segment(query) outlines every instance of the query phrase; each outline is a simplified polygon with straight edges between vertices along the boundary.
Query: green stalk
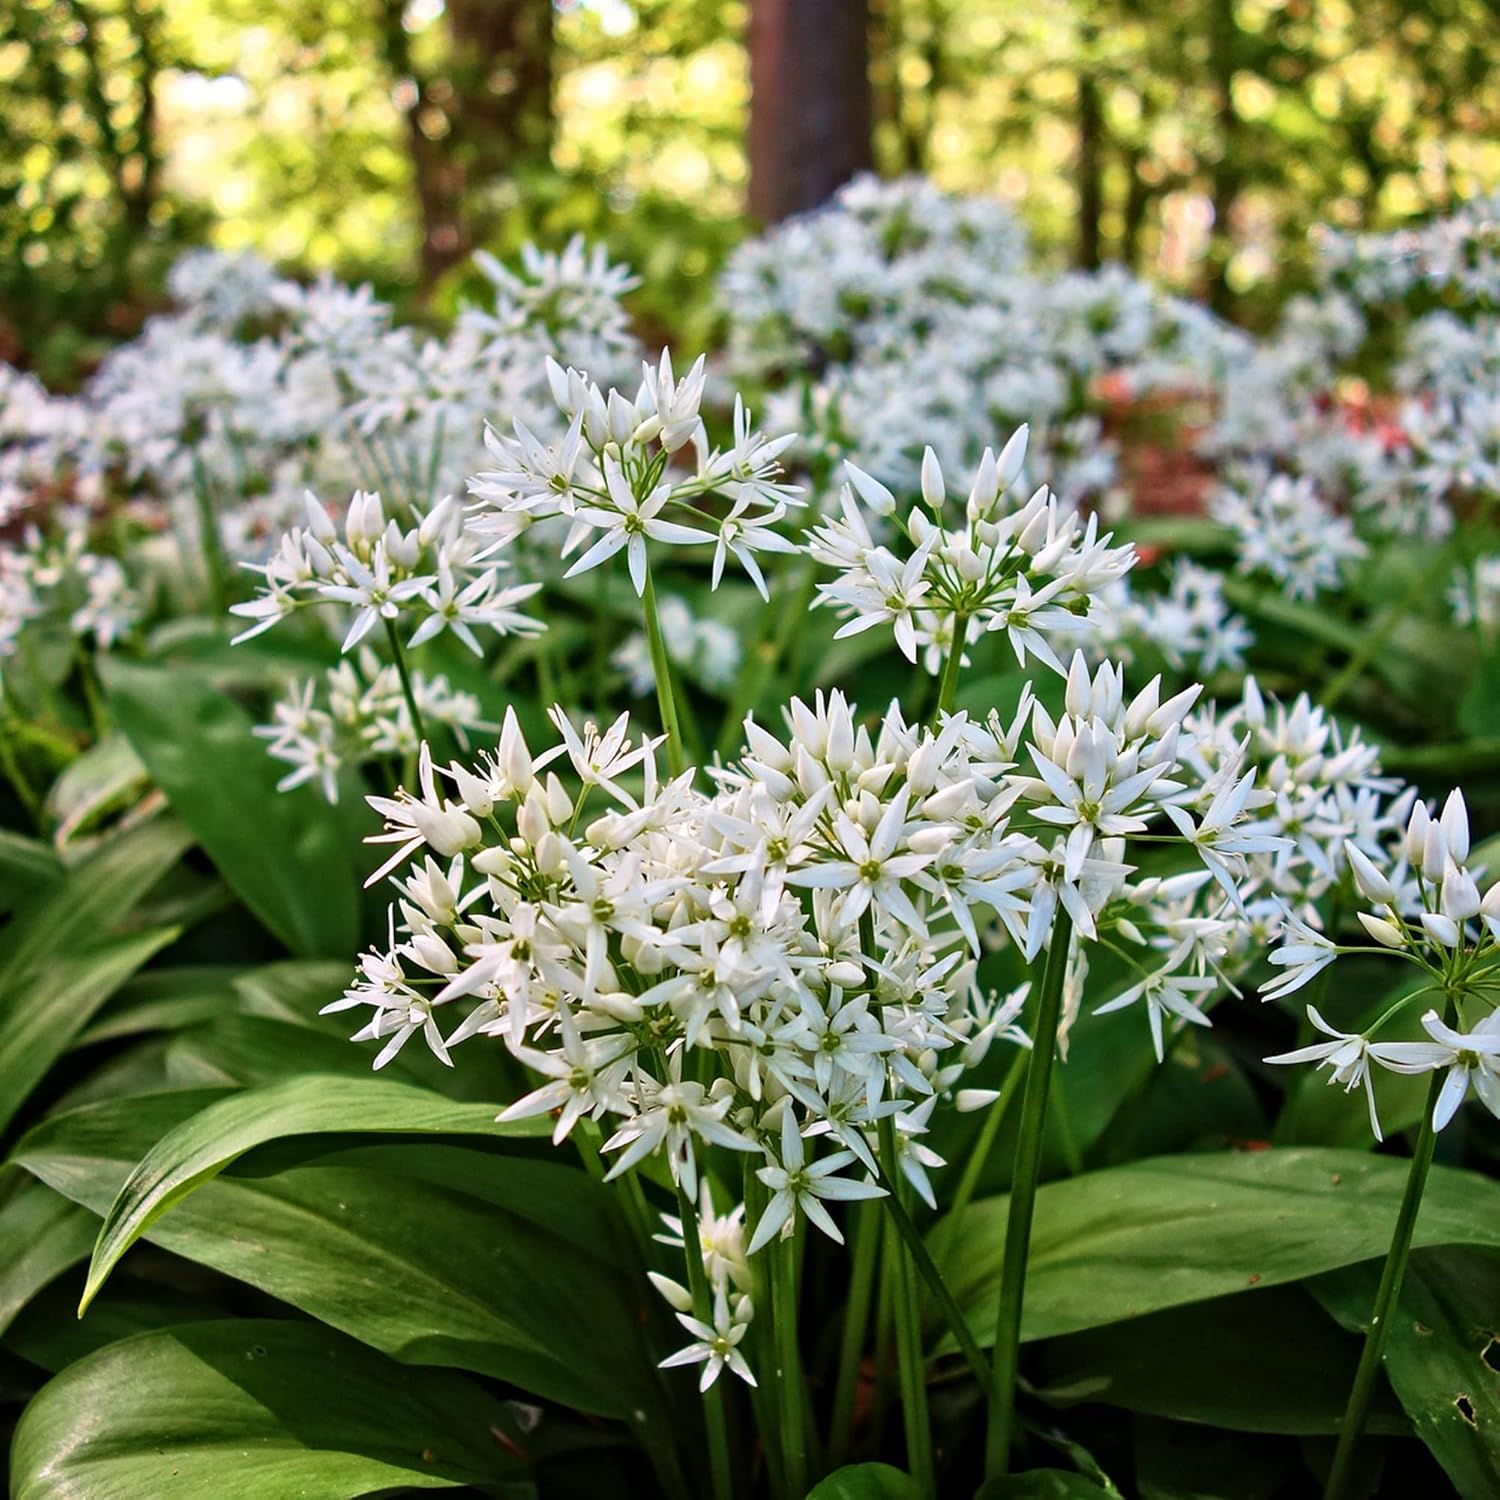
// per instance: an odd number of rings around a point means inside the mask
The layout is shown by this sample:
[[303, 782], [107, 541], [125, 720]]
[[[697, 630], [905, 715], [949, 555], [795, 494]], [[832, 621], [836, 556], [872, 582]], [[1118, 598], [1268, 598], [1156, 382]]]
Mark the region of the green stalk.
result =
[[[715, 1500], [733, 1500], [733, 1482], [724, 1401], [724, 1387], [717, 1382], [701, 1395], [708, 1438], [712, 1491]], [[677, 1190], [679, 1214], [683, 1230], [684, 1252], [695, 1317], [711, 1326], [713, 1320], [712, 1297], [703, 1266], [700, 1228], [695, 1206], [679, 1183]]]
[[[757, 1374], [757, 1384], [749, 1388], [756, 1432], [759, 1436], [767, 1474], [772, 1492], [779, 1497], [785, 1494], [778, 1426], [775, 1413], [777, 1394], [760, 1376], [773, 1367], [775, 1359], [772, 1320], [764, 1316], [753, 1319], [748, 1334], [752, 1368]], [[746, 1226], [758, 1224], [767, 1202], [767, 1190], [756, 1175], [755, 1160], [747, 1155], [743, 1163], [743, 1197]], [[767, 1309], [769, 1305], [763, 1270], [763, 1257], [757, 1256], [748, 1262], [751, 1281], [750, 1291], [755, 1308]]]
[[953, 712], [965, 644], [968, 616], [960, 611], [953, 618], [953, 638], [944, 666], [939, 688], [936, 716]]
[[[43, 828], [41, 799], [27, 776], [15, 751], [9, 726], [2, 726], [0, 730], [0, 764], [22, 804], [38, 830]], [[0, 689], [0, 705], [3, 705], [3, 689]]]
[[1434, 1072], [1390, 1248], [1387, 1254], [1361, 1356], [1345, 1410], [1333, 1463], [1323, 1492], [1324, 1500], [1342, 1500], [1349, 1492], [1355, 1456], [1367, 1422], [1369, 1407], [1380, 1375], [1385, 1344], [1409, 1258], [1415, 1226], [1434, 1152], [1436, 1136], [1432, 1117], [1447, 1073], [1441, 1069]]
[[210, 601], [214, 615], [219, 618], [227, 612], [229, 599], [229, 575], [207, 475], [196, 450], [193, 457], [193, 487], [200, 528], [200, 538], [208, 580]]
[[966, 1162], [955, 1194], [945, 1219], [948, 1231], [942, 1238], [942, 1249], [945, 1256], [950, 1252], [965, 1213], [977, 1190], [978, 1184], [992, 1151], [1006, 1112], [1025, 1073], [1029, 1052], [1023, 1048], [1019, 1048], [1004, 1079], [998, 1096], [990, 1105], [980, 1132]]
[[[919, 1493], [928, 1500], [936, 1496], [921, 1328], [910, 1257], [897, 1232], [894, 1219], [888, 1218], [887, 1253], [893, 1276], [896, 1342], [908, 1467]], [[880, 1160], [890, 1191], [894, 1192], [899, 1174], [894, 1122], [890, 1115], [883, 1116], [878, 1125]]]
[[1018, 1372], [1025, 1274], [1044, 1139], [1049, 1086], [1054, 1063], [1062, 997], [1073, 924], [1066, 908], [1059, 903], [1054, 917], [1027, 1074], [1011, 1189], [1000, 1286], [986, 1448], [985, 1477], [998, 1478], [1007, 1473], [1015, 1424], [1015, 1394]]
[[805, 1435], [803, 1381], [798, 1334], [798, 1305], [795, 1242], [788, 1240], [774, 1243], [767, 1247], [772, 1260], [772, 1307], [776, 1344], [776, 1384], [782, 1411], [782, 1442], [784, 1479], [789, 1500], [798, 1500], [806, 1494], [808, 1482], [808, 1464]]
[[830, 1430], [829, 1463], [833, 1469], [844, 1463], [852, 1442], [853, 1414], [869, 1321], [881, 1231], [879, 1209], [872, 1199], [858, 1205], [852, 1218], [853, 1259], [849, 1294], [843, 1322]]
[[426, 741], [428, 737], [415, 694], [404, 651], [394, 621], [387, 618], [384, 622], [387, 638], [398, 673], [406, 703], [413, 722], [413, 727], [419, 741]]
[[966, 1318], [939, 1271], [898, 1191], [898, 1179], [891, 1174], [900, 1170], [893, 1157], [888, 1159], [882, 1143], [879, 1179], [887, 1194], [881, 1203], [917, 1269], [926, 1283], [960, 1349], [980, 1383], [982, 1389], [988, 1389], [991, 1374], [990, 1367], [970, 1329]]
[[667, 737], [668, 763], [672, 776], [677, 777], [687, 768], [676, 700], [674, 694], [669, 660], [661, 630], [653, 578], [648, 562], [645, 571], [645, 586], [641, 597], [662, 725]]

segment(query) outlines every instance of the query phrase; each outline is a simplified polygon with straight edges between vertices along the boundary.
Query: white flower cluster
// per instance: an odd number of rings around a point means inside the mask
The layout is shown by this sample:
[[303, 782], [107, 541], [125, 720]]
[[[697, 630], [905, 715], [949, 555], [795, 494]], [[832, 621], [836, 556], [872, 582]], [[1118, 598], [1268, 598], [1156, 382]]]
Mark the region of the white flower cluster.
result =
[[[1352, 841], [1346, 849], [1356, 891], [1369, 906], [1356, 914], [1375, 947], [1341, 945], [1309, 928], [1297, 925], [1271, 958], [1285, 973], [1264, 995], [1286, 995], [1307, 984], [1345, 952], [1387, 951], [1401, 956], [1429, 976], [1429, 984], [1399, 1000], [1362, 1033], [1341, 1033], [1310, 1005], [1309, 1021], [1330, 1038], [1267, 1060], [1279, 1063], [1316, 1062], [1348, 1090], [1364, 1085], [1373, 1133], [1380, 1138], [1371, 1063], [1405, 1075], [1443, 1070], [1445, 1077], [1434, 1098], [1432, 1127], [1440, 1131], [1450, 1122], [1470, 1088], [1490, 1112], [1500, 1117], [1500, 891], [1498, 880], [1482, 895], [1478, 883], [1484, 872], [1471, 864], [1469, 820], [1463, 794], [1455, 790], [1436, 819], [1423, 802], [1413, 804], [1404, 834], [1394, 848], [1371, 855]], [[1436, 990], [1447, 997], [1448, 1018], [1429, 1008], [1421, 1018], [1425, 1041], [1377, 1041], [1375, 1036], [1414, 1001]]]
[[[278, 782], [278, 790], [285, 791], [313, 782], [330, 804], [339, 801], [339, 775], [347, 768], [374, 761], [399, 759], [416, 755], [421, 745], [396, 666], [382, 663], [370, 648], [362, 645], [356, 657], [343, 660], [320, 678], [310, 677], [293, 686], [272, 707], [272, 722], [253, 731], [267, 742], [268, 754], [293, 768]], [[465, 747], [468, 732], [494, 728], [483, 719], [479, 702], [472, 694], [451, 688], [445, 676], [411, 672], [414, 699], [426, 727], [446, 726]]]
[[902, 516], [892, 490], [850, 462], [840, 498], [841, 514], [814, 528], [808, 548], [814, 560], [839, 571], [839, 579], [819, 586], [821, 599], [849, 618], [836, 634], [843, 637], [889, 623], [903, 655], [934, 673], [986, 631], [1004, 631], [1023, 666], [1029, 654], [1061, 674], [1065, 669], [1049, 639], [1074, 631], [1088, 618], [1095, 594], [1124, 575], [1134, 563], [1133, 547], [1111, 547], [1111, 536], [1099, 536], [1096, 515], [1084, 520], [1043, 486], [1021, 504], [1005, 500], [1025, 462], [1028, 428], [1020, 428], [997, 457], [986, 447], [960, 517], [952, 514], [942, 467], [930, 446], [921, 465], [921, 503]]
[[377, 625], [407, 618], [418, 621], [406, 644], [414, 647], [448, 629], [478, 657], [483, 652], [474, 628], [487, 628], [499, 635], [539, 633], [545, 623], [520, 613], [515, 607], [537, 592], [539, 583], [502, 586], [503, 561], [481, 558], [481, 542], [465, 524], [462, 507], [449, 496], [428, 511], [412, 510], [410, 527], [388, 519], [379, 494], [357, 491], [349, 502], [341, 530], [312, 493], [305, 495], [306, 525], [289, 531], [266, 564], [252, 568], [264, 576], [265, 586], [253, 600], [232, 606], [232, 612], [253, 622], [235, 640], [242, 641], [270, 629], [296, 611], [312, 605], [335, 604], [353, 612], [341, 646], [347, 653]]
[[648, 544], [714, 544], [712, 583], [717, 587], [729, 556], [743, 567], [764, 598], [769, 595], [755, 552], [794, 552], [797, 546], [775, 529], [800, 491], [779, 481], [779, 457], [793, 438], [769, 439], [753, 428], [743, 404], [735, 400], [733, 446], [710, 451], [701, 412], [707, 364], [701, 356], [682, 380], [676, 379], [668, 351], [663, 351], [658, 365], [644, 364], [642, 381], [632, 400], [616, 389], [604, 390], [579, 370], [546, 360], [549, 390], [569, 425], [558, 441], [546, 445], [518, 418], [511, 437], [489, 430], [485, 441], [495, 465], [470, 479], [472, 534], [502, 549], [539, 522], [561, 517], [569, 523], [561, 548], [563, 557], [585, 548], [564, 576], [582, 574], [623, 550], [636, 594], [644, 593], [648, 574]]
[[55, 530], [45, 531], [36, 526], [27, 526], [18, 545], [0, 544], [0, 661], [17, 653], [23, 629], [34, 622], [52, 621], [77, 639], [105, 652], [112, 649], [138, 626], [145, 610], [141, 592], [116, 557], [92, 550], [87, 514], [77, 507], [63, 507], [54, 519]]
[[1248, 349], [1248, 340], [1198, 307], [1168, 297], [1118, 268], [1058, 277], [1029, 269], [1027, 241], [1010, 209], [996, 200], [945, 195], [919, 177], [884, 183], [862, 176], [815, 214], [793, 220], [737, 249], [721, 281], [721, 301], [729, 321], [729, 366], [738, 378], [764, 381], [776, 392], [771, 423], [803, 432], [809, 456], [831, 462], [847, 456], [892, 488], [914, 486], [925, 445], [952, 471], [972, 470], [993, 434], [1028, 422], [1054, 488], [1068, 503], [1109, 489], [1116, 467], [1096, 414], [1119, 398], [1135, 400], [1154, 391], [1206, 390]]
[[1238, 567], [1241, 572], [1263, 572], [1282, 585], [1292, 598], [1313, 599], [1324, 590], [1337, 590], [1349, 565], [1366, 555], [1367, 547], [1357, 536], [1349, 519], [1333, 511], [1320, 499], [1313, 481], [1277, 473], [1269, 476], [1251, 472], [1241, 487], [1222, 487], [1212, 499], [1212, 516], [1234, 533], [1238, 541]]

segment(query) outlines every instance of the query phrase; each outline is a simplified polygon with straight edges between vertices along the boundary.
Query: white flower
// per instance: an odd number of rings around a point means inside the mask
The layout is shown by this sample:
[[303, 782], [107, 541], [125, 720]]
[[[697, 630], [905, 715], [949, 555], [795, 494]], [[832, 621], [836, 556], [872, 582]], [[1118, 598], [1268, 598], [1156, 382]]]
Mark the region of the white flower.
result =
[[885, 1190], [874, 1183], [853, 1181], [833, 1175], [856, 1159], [853, 1150], [839, 1150], [809, 1164], [790, 1100], [782, 1108], [779, 1162], [773, 1157], [771, 1165], [757, 1170], [757, 1177], [773, 1190], [747, 1250], [752, 1255], [779, 1233], [786, 1232], [798, 1209], [823, 1232], [839, 1243], [843, 1243], [842, 1235], [824, 1207], [822, 1200], [849, 1201], [885, 1196]]
[[753, 1310], [749, 1297], [742, 1295], [731, 1299], [725, 1288], [720, 1287], [715, 1294], [712, 1324], [707, 1324], [686, 1312], [678, 1311], [678, 1320], [693, 1337], [694, 1342], [659, 1362], [664, 1369], [700, 1363], [704, 1365], [699, 1384], [700, 1392], [708, 1391], [725, 1366], [752, 1387], [758, 1383], [739, 1348], [749, 1325]]

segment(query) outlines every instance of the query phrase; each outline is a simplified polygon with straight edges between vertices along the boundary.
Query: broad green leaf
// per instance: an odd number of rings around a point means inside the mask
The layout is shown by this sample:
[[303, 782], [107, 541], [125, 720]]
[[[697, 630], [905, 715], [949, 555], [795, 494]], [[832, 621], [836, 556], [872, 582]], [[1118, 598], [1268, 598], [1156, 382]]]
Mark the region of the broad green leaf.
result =
[[[1160, 1312], [1044, 1342], [1032, 1378], [1041, 1399], [1062, 1407], [1098, 1402], [1133, 1411], [1240, 1431], [1293, 1434], [1336, 1434], [1359, 1355], [1359, 1343], [1340, 1330], [1299, 1287], [1279, 1287], [1251, 1298], [1235, 1296]], [[1381, 1391], [1372, 1414], [1371, 1431], [1406, 1434], [1410, 1427], [1388, 1392]]]
[[104, 679], [116, 717], [156, 781], [233, 890], [276, 937], [296, 954], [329, 956], [353, 954], [359, 942], [359, 882], [349, 864], [337, 813], [307, 788], [287, 795], [276, 791], [278, 773], [245, 712], [199, 675], [105, 658]]
[[504, 1126], [495, 1122], [493, 1106], [457, 1104], [426, 1091], [388, 1080], [310, 1074], [220, 1099], [164, 1136], [133, 1171], [109, 1211], [101, 1228], [80, 1310], [85, 1309], [118, 1259], [151, 1222], [246, 1151], [272, 1140], [308, 1134], [383, 1133], [461, 1134], [493, 1137], [538, 1134], [537, 1121]]
[[826, 1477], [808, 1493], [807, 1500], [916, 1500], [920, 1493], [914, 1480], [905, 1472], [883, 1463], [865, 1463], [842, 1467]]
[[0, 829], [0, 913], [9, 913], [23, 905], [63, 876], [63, 866], [55, 851], [42, 841], [26, 837], [9, 830]]
[[160, 816], [104, 841], [87, 860], [47, 887], [17, 913], [0, 936], [0, 1009], [10, 1004], [13, 988], [27, 977], [50, 966], [55, 957], [97, 944], [102, 937], [111, 933], [189, 847], [191, 840], [181, 822]]
[[1316, 1493], [1313, 1477], [1290, 1442], [1267, 1441], [1264, 1435], [1249, 1435], [1137, 1415], [1131, 1425], [1135, 1485], [1139, 1500], [1283, 1500], [1286, 1496]]
[[[230, 1316], [230, 1309], [216, 1304], [199, 1286], [189, 1294], [122, 1277], [101, 1296], [84, 1319], [76, 1317], [76, 1302], [83, 1278], [81, 1268], [76, 1276], [67, 1272], [28, 1301], [3, 1336], [3, 1348], [51, 1374], [123, 1338], [188, 1323], [217, 1320]], [[171, 1268], [180, 1273], [180, 1264], [171, 1261]], [[96, 1226], [97, 1218], [87, 1215]]]
[[[1395, 1158], [1316, 1148], [1154, 1158], [1044, 1185], [1038, 1193], [1025, 1300], [1024, 1336], [1033, 1339], [1102, 1326], [1169, 1307], [1287, 1282], [1385, 1255], [1404, 1184], [1408, 1163]], [[981, 1341], [992, 1337], [1008, 1200], [1001, 1196], [975, 1203], [954, 1230], [940, 1221], [931, 1239], [949, 1272], [952, 1287]], [[1417, 1244], [1500, 1248], [1500, 1185], [1472, 1172], [1435, 1168], [1415, 1231]]]
[[105, 941], [82, 951], [61, 948], [45, 970], [31, 973], [0, 988], [0, 1130], [5, 1129], [32, 1090], [116, 989], [176, 936], [174, 929], [147, 931]]
[[1093, 1480], [1075, 1472], [1055, 1469], [1037, 1469], [985, 1481], [974, 1500], [1102, 1500], [1110, 1493]]
[[[1388, 1336], [1384, 1364], [1389, 1381], [1417, 1432], [1465, 1500], [1489, 1500], [1500, 1493], [1500, 1258], [1478, 1251], [1446, 1248], [1418, 1252], [1411, 1257]], [[1345, 1327], [1362, 1333], [1367, 1328], [1378, 1285], [1380, 1266], [1371, 1264], [1348, 1268], [1310, 1282], [1309, 1289]]]
[[15, 1433], [11, 1464], [12, 1500], [192, 1500], [232, 1493], [239, 1500], [335, 1500], [398, 1487], [502, 1486], [501, 1493], [525, 1495], [525, 1466], [494, 1434], [505, 1425], [502, 1405], [466, 1378], [444, 1371], [407, 1369], [325, 1328], [289, 1320], [236, 1320], [182, 1326], [123, 1340], [63, 1370], [28, 1406]]
[[111, 813], [135, 804], [149, 787], [149, 779], [138, 755], [124, 736], [112, 732], [74, 759], [53, 784], [46, 798], [46, 813], [55, 825], [55, 836], [60, 847], [72, 844]]
[[97, 1220], [93, 1214], [38, 1181], [30, 1178], [22, 1180], [0, 1208], [0, 1334], [33, 1296], [71, 1266], [86, 1258], [97, 1234]]
[[[349, 1137], [303, 1138], [259, 1149], [184, 1198], [145, 1230], [149, 1242], [245, 1282], [406, 1362], [446, 1364], [486, 1373], [537, 1394], [593, 1413], [653, 1424], [661, 1417], [662, 1389], [644, 1333], [662, 1317], [630, 1251], [607, 1188], [553, 1158], [529, 1160], [480, 1146], [460, 1147], [436, 1139], [348, 1148]], [[142, 1156], [171, 1131], [228, 1095], [210, 1089], [113, 1100], [42, 1121], [17, 1146], [17, 1163], [102, 1217]]]

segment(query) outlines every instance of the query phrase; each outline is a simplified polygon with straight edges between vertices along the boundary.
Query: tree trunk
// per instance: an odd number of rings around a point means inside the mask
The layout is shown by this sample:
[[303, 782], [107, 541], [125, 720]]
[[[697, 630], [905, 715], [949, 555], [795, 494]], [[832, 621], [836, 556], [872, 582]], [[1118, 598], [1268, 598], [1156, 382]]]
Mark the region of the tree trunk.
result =
[[510, 177], [518, 168], [546, 160], [552, 140], [552, 0], [450, 0], [446, 7], [448, 53], [439, 66], [423, 73], [416, 67], [403, 23], [403, 0], [383, 0], [382, 39], [387, 67], [403, 96], [404, 122], [422, 228], [421, 277], [426, 287], [474, 249], [477, 223], [483, 224], [485, 190]]
[[1241, 131], [1232, 88], [1238, 49], [1238, 28], [1234, 13], [1234, 0], [1210, 0], [1209, 32], [1212, 74], [1216, 98], [1219, 154], [1213, 168], [1211, 183], [1213, 221], [1208, 254], [1207, 278], [1208, 304], [1224, 317], [1232, 312], [1235, 296], [1227, 278], [1234, 252], [1232, 219], [1242, 188]]
[[1098, 80], [1091, 68], [1087, 64], [1078, 76], [1078, 141], [1076, 166], [1078, 179], [1078, 262], [1083, 269], [1096, 270], [1101, 263], [1101, 218], [1103, 199], [1101, 151], [1104, 126]]
[[749, 38], [752, 96], [749, 136], [751, 213], [764, 224], [819, 206], [848, 179], [872, 165], [868, 0], [751, 0]]

